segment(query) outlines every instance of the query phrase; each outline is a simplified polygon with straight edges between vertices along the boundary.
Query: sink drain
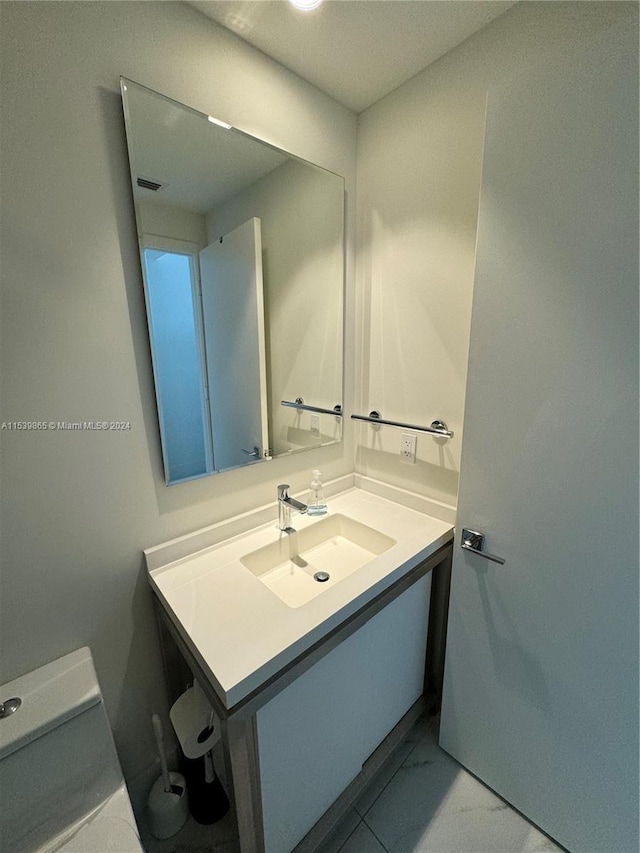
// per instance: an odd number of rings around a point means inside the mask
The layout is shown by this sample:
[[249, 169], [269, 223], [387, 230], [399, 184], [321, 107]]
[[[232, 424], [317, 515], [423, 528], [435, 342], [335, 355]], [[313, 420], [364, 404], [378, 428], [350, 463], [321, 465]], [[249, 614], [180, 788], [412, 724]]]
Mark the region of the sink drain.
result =
[[330, 577], [329, 573], [323, 571], [319, 571], [314, 574], [314, 579], [318, 582], [324, 582], [329, 581]]

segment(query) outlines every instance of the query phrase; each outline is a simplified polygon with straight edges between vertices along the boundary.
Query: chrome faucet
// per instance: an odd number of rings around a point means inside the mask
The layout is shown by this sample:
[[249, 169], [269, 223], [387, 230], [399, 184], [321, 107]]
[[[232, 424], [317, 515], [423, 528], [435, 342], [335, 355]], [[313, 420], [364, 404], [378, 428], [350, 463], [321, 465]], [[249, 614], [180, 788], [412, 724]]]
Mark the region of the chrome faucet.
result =
[[291, 508], [292, 508], [303, 514], [307, 512], [307, 506], [293, 498], [289, 494], [290, 484], [282, 484], [277, 486], [278, 506], [278, 526], [281, 531], [288, 533], [296, 532], [291, 526]]

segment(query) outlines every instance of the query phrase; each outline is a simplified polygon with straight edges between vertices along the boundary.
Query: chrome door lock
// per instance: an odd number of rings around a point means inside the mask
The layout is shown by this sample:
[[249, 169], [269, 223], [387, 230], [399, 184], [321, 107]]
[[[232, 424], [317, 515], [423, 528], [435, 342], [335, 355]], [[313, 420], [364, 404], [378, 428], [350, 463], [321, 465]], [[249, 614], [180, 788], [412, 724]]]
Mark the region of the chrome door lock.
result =
[[502, 558], [491, 554], [483, 550], [485, 539], [485, 535], [479, 532], [471, 530], [467, 528], [463, 528], [462, 533], [462, 540], [461, 545], [462, 549], [469, 551], [491, 561], [502, 565], [506, 561]]

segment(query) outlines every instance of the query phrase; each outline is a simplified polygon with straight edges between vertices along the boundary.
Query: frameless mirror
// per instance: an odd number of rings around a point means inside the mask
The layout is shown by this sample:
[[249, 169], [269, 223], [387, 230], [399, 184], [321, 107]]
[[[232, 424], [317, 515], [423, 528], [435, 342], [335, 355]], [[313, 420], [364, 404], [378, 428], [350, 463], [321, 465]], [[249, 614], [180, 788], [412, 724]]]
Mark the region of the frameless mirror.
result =
[[344, 215], [344, 179], [123, 77], [121, 84], [165, 474], [168, 485], [342, 440]]

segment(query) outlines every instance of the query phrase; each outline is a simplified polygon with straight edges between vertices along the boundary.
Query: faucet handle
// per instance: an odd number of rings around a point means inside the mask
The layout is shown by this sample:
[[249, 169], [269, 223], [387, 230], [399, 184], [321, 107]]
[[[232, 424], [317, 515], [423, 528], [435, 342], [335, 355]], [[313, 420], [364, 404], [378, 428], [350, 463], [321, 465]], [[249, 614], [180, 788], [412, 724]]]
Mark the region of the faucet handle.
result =
[[290, 484], [281, 484], [277, 486], [277, 490], [278, 500], [283, 500], [289, 498], [289, 494]]

